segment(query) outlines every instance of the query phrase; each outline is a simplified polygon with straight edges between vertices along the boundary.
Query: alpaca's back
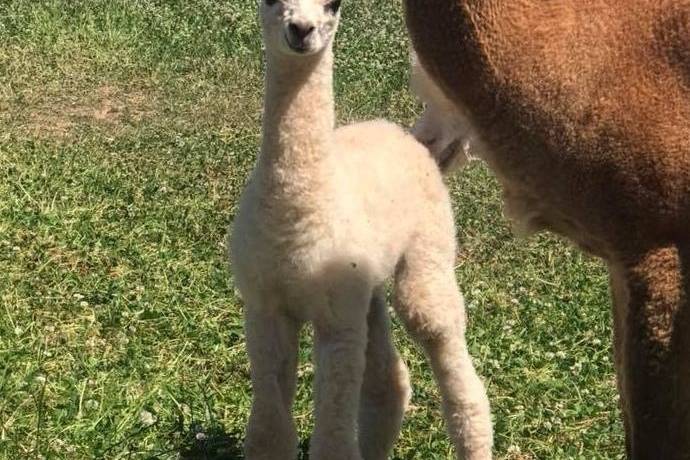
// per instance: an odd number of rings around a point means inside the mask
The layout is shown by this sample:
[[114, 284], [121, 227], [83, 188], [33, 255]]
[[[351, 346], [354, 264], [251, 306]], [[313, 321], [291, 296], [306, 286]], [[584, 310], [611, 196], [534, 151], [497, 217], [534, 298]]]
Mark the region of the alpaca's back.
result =
[[[350, 125], [337, 130], [335, 139], [340, 158], [343, 176], [348, 183], [351, 196], [362, 201], [365, 219], [374, 222], [378, 221], [383, 226], [388, 226], [390, 222], [397, 222], [404, 226], [408, 221], [410, 225], [415, 225], [426, 212], [433, 212], [444, 222], [452, 218], [449, 197], [438, 166], [426, 148], [398, 126], [389, 122], [378, 120]], [[397, 238], [391, 234], [390, 239]]]
[[[417, 195], [417, 200], [437, 201], [447, 194], [439, 168], [426, 148], [411, 135], [395, 124], [381, 120], [374, 120], [345, 126], [336, 130], [335, 137], [336, 148], [339, 152], [343, 167], [350, 176], [366, 180], [375, 189], [382, 192], [384, 196], [376, 198], [382, 202], [389, 202], [391, 197], [404, 196], [408, 193]], [[369, 195], [375, 196], [375, 190], [372, 190]]]

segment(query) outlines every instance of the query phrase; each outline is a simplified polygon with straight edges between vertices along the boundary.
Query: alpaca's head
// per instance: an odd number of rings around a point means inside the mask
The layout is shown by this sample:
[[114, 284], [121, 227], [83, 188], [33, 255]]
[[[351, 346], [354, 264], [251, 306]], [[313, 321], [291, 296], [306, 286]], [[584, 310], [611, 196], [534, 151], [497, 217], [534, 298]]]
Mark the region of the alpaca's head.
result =
[[329, 45], [337, 28], [341, 0], [260, 0], [261, 4], [260, 8], [265, 45], [268, 51], [297, 55], [308, 55], [318, 53]]

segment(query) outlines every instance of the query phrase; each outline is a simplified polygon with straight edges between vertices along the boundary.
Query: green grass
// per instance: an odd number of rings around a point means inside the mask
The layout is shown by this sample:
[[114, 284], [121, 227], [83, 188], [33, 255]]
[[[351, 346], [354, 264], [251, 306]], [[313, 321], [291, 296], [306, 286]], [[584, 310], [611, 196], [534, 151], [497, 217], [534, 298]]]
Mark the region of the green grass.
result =
[[[253, 1], [243, 0], [0, 0], [0, 374], [0, 459], [241, 458], [239, 451], [251, 397], [240, 306], [224, 254], [224, 236], [258, 147], [262, 86], [261, 44]], [[624, 450], [610, 352], [610, 323], [606, 277], [601, 265], [549, 237], [515, 240], [501, 214], [500, 189], [483, 166], [476, 164], [448, 182], [454, 197], [461, 249], [456, 275], [468, 301], [470, 351], [488, 387], [494, 414], [498, 459], [619, 458]], [[340, 122], [381, 116], [408, 125], [420, 111], [407, 90], [407, 44], [399, 2], [346, 1], [337, 44], [337, 103]], [[439, 412], [439, 398], [422, 355], [396, 323], [396, 340], [412, 372], [415, 396], [394, 455], [401, 459], [444, 459], [452, 457]], [[296, 414], [305, 452], [311, 423], [310, 338], [304, 333]]]

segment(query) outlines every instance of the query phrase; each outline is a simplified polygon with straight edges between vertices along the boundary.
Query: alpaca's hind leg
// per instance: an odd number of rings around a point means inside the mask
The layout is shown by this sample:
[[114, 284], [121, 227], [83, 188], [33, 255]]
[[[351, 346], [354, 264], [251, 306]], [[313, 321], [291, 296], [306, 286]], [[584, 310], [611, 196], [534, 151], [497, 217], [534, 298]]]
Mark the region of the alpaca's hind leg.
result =
[[368, 315], [368, 340], [366, 354], [366, 365], [362, 388], [359, 413], [359, 441], [361, 453], [364, 460], [385, 460], [398, 436], [404, 412], [410, 396], [409, 379], [407, 369], [394, 347], [391, 336], [389, 316], [383, 288], [375, 289]]
[[247, 438], [245, 444], [245, 455], [248, 460], [278, 460], [295, 458], [297, 453], [297, 436], [291, 413], [296, 383], [296, 371], [298, 348], [299, 324], [279, 311], [258, 309], [248, 305], [246, 309], [245, 324], [248, 353], [250, 360], [253, 400], [247, 431]]
[[615, 325], [623, 330], [616, 333], [622, 337], [623, 366], [619, 371], [625, 390], [622, 396], [625, 400], [624, 405], [628, 410], [628, 440], [631, 459], [660, 459], [677, 460], [690, 458], [690, 352], [690, 253], [690, 246], [670, 245], [668, 247], [654, 248], [625, 263], [625, 276], [628, 301], [621, 320]]
[[316, 369], [315, 386], [315, 426], [311, 441], [310, 458], [314, 460], [360, 460], [361, 456], [357, 442], [356, 429], [359, 400], [365, 365], [365, 355], [367, 339], [367, 330], [366, 319], [371, 297], [371, 288], [349, 280], [336, 283], [336, 287], [329, 294], [328, 304], [323, 310], [323, 314], [314, 320]]
[[489, 406], [484, 387], [475, 371], [468, 352], [464, 334], [465, 316], [463, 300], [456, 284], [452, 259], [445, 248], [435, 254], [433, 245], [436, 241], [428, 241], [408, 251], [399, 265], [396, 275], [396, 309], [408, 330], [423, 347], [430, 360], [435, 377], [440, 389], [448, 432], [456, 448], [458, 459], [477, 460], [491, 459], [492, 435]]

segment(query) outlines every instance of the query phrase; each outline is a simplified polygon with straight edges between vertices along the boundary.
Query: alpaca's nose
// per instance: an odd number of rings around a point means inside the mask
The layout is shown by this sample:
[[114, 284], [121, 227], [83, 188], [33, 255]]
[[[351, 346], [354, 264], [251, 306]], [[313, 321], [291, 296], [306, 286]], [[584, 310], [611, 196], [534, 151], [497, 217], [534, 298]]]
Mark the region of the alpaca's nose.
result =
[[289, 34], [302, 43], [315, 29], [313, 25], [303, 23], [293, 22], [288, 25]]

